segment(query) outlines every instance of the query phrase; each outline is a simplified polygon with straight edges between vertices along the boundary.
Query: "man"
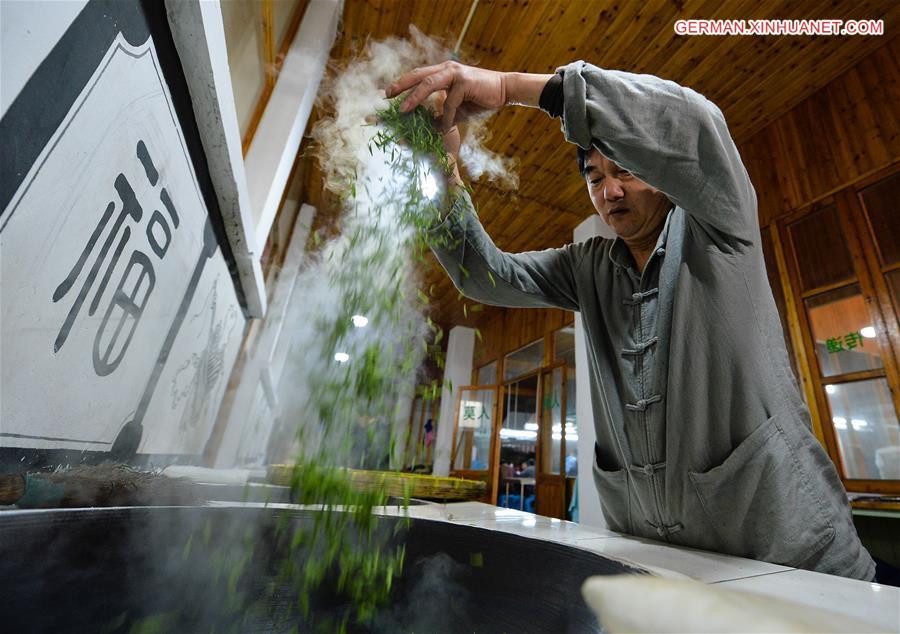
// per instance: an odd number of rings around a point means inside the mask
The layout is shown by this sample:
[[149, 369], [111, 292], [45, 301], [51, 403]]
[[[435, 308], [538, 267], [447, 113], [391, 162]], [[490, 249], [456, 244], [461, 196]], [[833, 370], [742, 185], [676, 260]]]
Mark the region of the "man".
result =
[[594, 419], [598, 440], [593, 471], [606, 520], [614, 530], [685, 545], [865, 580], [874, 578], [874, 563], [857, 538], [844, 489], [831, 461], [810, 430], [810, 418], [791, 373], [761, 251], [755, 193], [719, 108], [695, 92], [656, 77], [600, 69], [584, 62], [571, 63], [552, 75], [500, 73], [448, 62], [411, 71], [387, 88], [389, 98], [410, 89], [402, 107], [407, 111], [438, 92], [448, 153], [454, 158], [459, 148], [458, 123], [471, 114], [510, 105], [539, 106], [560, 119], [567, 140], [579, 145], [579, 164], [595, 209], [618, 236], [615, 240], [597, 238], [556, 249], [516, 254], [499, 252], [481, 226], [456, 170], [450, 180], [454, 203], [441, 228], [461, 237], [452, 247], [433, 245], [433, 250], [462, 293], [480, 302], [513, 307], [556, 307], [580, 312], [585, 330]]

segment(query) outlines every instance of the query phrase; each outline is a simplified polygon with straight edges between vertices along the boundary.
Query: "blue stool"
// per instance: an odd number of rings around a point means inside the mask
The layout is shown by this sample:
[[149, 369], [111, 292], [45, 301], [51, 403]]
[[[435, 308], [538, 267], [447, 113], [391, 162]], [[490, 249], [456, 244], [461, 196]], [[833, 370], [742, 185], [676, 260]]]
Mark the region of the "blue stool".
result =
[[535, 494], [531, 494], [525, 498], [524, 505], [524, 510], [530, 513], [534, 513], [534, 506], [536, 498]]
[[518, 495], [511, 494], [508, 496], [504, 494], [500, 494], [498, 501], [498, 506], [505, 508], [518, 508], [520, 501], [520, 496]]

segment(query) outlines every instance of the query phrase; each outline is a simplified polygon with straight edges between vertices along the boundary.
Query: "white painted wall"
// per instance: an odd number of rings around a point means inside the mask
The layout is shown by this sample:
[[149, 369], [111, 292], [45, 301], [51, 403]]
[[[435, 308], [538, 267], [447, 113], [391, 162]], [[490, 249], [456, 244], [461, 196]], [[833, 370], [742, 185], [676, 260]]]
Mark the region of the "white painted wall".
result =
[[449, 476], [453, 437], [454, 418], [460, 387], [471, 384], [475, 335], [474, 329], [456, 325], [449, 332], [443, 383], [434, 452], [433, 475], [440, 476]]
[[[576, 367], [576, 419], [578, 423], [578, 486], [579, 522], [586, 525], [602, 528], [608, 528], [600, 506], [598, 491], [595, 485], [593, 476], [594, 448], [596, 437], [591, 399], [587, 355], [584, 332], [580, 314], [576, 314], [575, 323]], [[574, 242], [581, 242], [595, 236], [611, 238], [615, 235], [597, 214], [593, 214], [577, 226], [572, 234]]]
[[0, 118], [5, 113], [36, 69], [59, 40], [87, 3], [87, 0], [62, 0], [37, 2], [33, 0], [1, 0], [0, 5]]

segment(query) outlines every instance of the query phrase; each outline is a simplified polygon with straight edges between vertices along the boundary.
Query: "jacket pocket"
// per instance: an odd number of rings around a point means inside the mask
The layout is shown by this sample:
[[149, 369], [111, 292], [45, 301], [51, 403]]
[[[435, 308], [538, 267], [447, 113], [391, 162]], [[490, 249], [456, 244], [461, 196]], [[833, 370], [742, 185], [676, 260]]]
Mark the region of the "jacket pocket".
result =
[[629, 495], [626, 470], [622, 469], [611, 471], [600, 469], [594, 460], [593, 469], [594, 481], [599, 494], [601, 508], [605, 519], [610, 529], [617, 532], [632, 533], [630, 517]]
[[723, 551], [735, 555], [792, 566], [799, 566], [834, 538], [834, 527], [823, 510], [824, 505], [810, 484], [808, 474], [790, 446], [778, 420], [773, 416], [737, 446], [721, 465], [701, 473], [688, 471], [688, 475]]

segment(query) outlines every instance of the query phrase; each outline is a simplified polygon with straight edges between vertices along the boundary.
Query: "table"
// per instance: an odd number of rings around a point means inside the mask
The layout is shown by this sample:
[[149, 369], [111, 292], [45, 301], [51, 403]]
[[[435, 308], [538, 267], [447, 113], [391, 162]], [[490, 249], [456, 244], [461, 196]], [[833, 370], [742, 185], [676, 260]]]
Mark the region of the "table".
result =
[[526, 485], [534, 486], [537, 480], [533, 477], [507, 477], [505, 485], [506, 499], [508, 505], [510, 481], [518, 481], [520, 488], [520, 510], [524, 510], [524, 489]]

